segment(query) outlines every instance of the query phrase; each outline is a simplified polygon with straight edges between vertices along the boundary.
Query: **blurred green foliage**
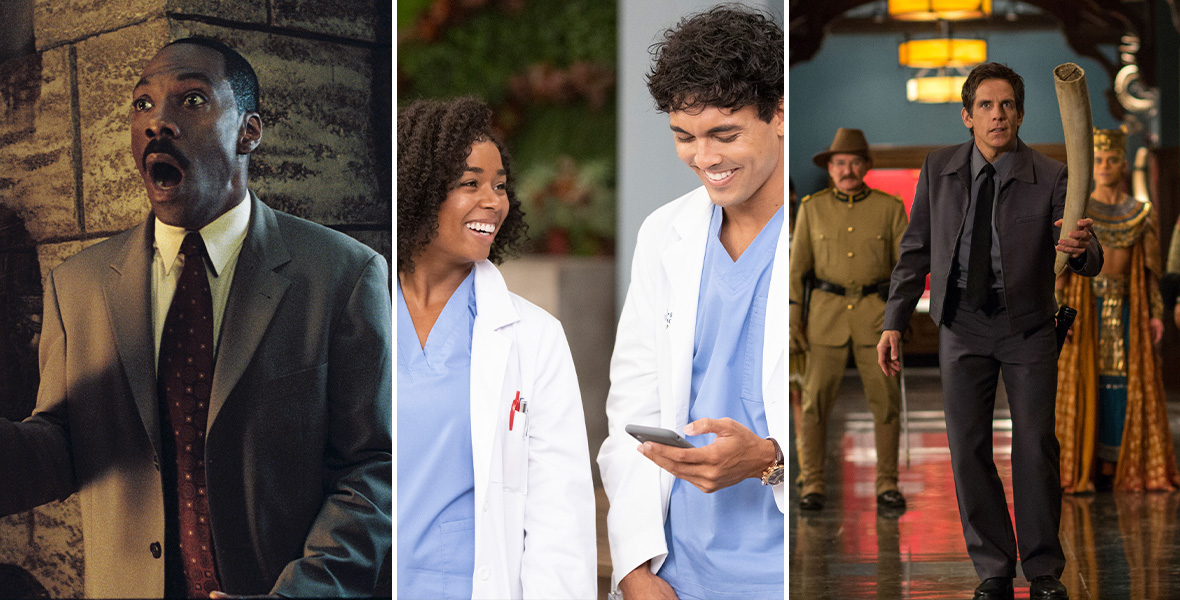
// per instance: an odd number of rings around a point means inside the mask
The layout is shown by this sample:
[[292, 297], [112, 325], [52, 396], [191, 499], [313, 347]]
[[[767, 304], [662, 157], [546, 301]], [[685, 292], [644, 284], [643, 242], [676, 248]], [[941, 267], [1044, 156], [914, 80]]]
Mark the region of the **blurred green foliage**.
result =
[[[580, 254], [614, 254], [616, 121], [615, 96], [617, 5], [611, 0], [403, 0], [398, 3], [398, 104], [405, 104], [417, 98], [444, 98], [473, 94], [488, 101], [513, 156], [515, 184], [524, 203], [534, 251]], [[562, 197], [560, 177], [577, 180], [576, 193]]]
[[397, 24], [397, 30], [400, 32], [406, 27], [411, 25], [424, 9], [428, 8], [433, 2], [433, 0], [399, 0], [394, 3], [396, 12]]
[[399, 101], [417, 97], [441, 98], [469, 94], [478, 95], [494, 106], [504, 103], [507, 97], [509, 79], [533, 63], [550, 63], [564, 68], [578, 61], [596, 62], [614, 68], [616, 56], [616, 7], [614, 2], [599, 0], [528, 0], [519, 11], [506, 10], [497, 6], [485, 7], [464, 20], [447, 27], [435, 41], [425, 41], [408, 37], [398, 45], [398, 69], [412, 81], [408, 89], [399, 89]]

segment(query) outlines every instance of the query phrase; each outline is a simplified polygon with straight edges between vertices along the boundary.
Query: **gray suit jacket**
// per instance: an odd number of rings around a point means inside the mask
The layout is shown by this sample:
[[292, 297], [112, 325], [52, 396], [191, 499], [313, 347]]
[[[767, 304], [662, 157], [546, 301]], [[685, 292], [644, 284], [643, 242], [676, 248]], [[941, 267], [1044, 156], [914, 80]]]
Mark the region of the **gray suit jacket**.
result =
[[[252, 215], [226, 305], [215, 368], [206, 438], [208, 491], [215, 556], [223, 589], [230, 593], [308, 596], [373, 595], [380, 568], [392, 548], [391, 309], [387, 261], [364, 245], [330, 229], [269, 209], [252, 195]], [[16, 512], [78, 492], [82, 511], [87, 595], [94, 597], [160, 597], [164, 590], [164, 563], [159, 550], [164, 538], [164, 510], [159, 467], [160, 439], [150, 295], [150, 265], [153, 258], [153, 216], [146, 223], [80, 252], [47, 276], [40, 356], [41, 381], [35, 413], [20, 424], [0, 420], [0, 515]]]
[[[1030, 148], [1018, 139], [1009, 181], [1004, 183], [996, 203], [995, 214], [1004, 283], [1004, 301], [1013, 331], [1023, 331], [1052, 319], [1057, 307], [1053, 294], [1055, 247], [1061, 231], [1052, 224], [1063, 215], [1067, 180], [1065, 165]], [[970, 162], [973, 140], [960, 145], [940, 149], [930, 153], [922, 166], [908, 227], [900, 243], [900, 257], [893, 271], [883, 330], [904, 330], [925, 287], [926, 274], [930, 275], [930, 314], [935, 323], [942, 324], [943, 309], [949, 288], [955, 284], [951, 279], [957, 242], [965, 224], [971, 185]], [[1102, 248], [1094, 236], [1083, 258], [1069, 261], [1069, 268], [1084, 276], [1094, 276], [1100, 272], [1103, 262]]]

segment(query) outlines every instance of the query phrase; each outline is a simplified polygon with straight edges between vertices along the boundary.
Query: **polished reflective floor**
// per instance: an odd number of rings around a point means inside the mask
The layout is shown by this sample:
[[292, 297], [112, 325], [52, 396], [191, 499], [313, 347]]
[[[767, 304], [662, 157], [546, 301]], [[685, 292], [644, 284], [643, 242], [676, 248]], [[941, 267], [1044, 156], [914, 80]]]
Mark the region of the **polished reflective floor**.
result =
[[[904, 433], [902, 442], [900, 486], [909, 504], [903, 514], [879, 514], [874, 495], [875, 456], [872, 423], [855, 370], [847, 372], [829, 426], [827, 465], [827, 504], [821, 512], [799, 511], [797, 494], [792, 491], [789, 507], [789, 598], [802, 600], [879, 598], [884, 599], [969, 599], [979, 581], [966, 552], [955, 495], [942, 411], [942, 399], [936, 367], [907, 369], [909, 420], [908, 452]], [[1177, 513], [1180, 508], [1180, 493], [1104, 493], [1064, 497], [1060, 535], [1068, 563], [1062, 578], [1073, 600], [1162, 599], [1180, 598], [1180, 542]], [[1011, 502], [1011, 423], [1001, 387], [993, 422], [995, 461]], [[1180, 402], [1169, 402], [1171, 428], [1176, 447], [1180, 449]], [[1015, 581], [1016, 598], [1029, 598], [1028, 583], [1019, 573]], [[797, 475], [797, 463], [792, 463], [792, 477]]]

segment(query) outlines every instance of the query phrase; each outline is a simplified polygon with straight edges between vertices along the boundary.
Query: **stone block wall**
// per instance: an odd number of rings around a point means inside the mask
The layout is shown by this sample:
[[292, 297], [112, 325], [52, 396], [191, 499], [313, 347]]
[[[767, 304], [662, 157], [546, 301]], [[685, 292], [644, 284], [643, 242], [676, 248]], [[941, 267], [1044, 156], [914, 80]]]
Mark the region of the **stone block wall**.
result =
[[[261, 87], [262, 143], [250, 162], [250, 187], [270, 206], [343, 231], [382, 253], [392, 265], [392, 160], [391, 7], [371, 0], [32, 0], [36, 54], [0, 63], [0, 207], [17, 214], [32, 241], [42, 276], [74, 253], [144, 220], [150, 208], [130, 152], [129, 109], [132, 89], [145, 63], [168, 41], [192, 35], [218, 37], [242, 53], [256, 69]], [[54, 598], [82, 595], [83, 558], [77, 503], [73, 498], [0, 520], [0, 563], [18, 564], [36, 576]]]

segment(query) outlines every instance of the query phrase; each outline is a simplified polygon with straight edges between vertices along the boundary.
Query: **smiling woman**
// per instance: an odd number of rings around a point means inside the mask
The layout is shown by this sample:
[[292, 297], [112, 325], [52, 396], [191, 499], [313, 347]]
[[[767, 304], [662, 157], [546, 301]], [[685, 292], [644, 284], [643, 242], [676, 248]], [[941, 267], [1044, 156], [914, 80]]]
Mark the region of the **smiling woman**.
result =
[[398, 276], [397, 293], [397, 545], [397, 597], [522, 598], [525, 588], [539, 598], [595, 598], [596, 569], [594, 500], [581, 398], [570, 351], [560, 324], [549, 314], [508, 291], [495, 265], [515, 248], [525, 228], [506, 150], [491, 132], [491, 110], [478, 99], [468, 97], [447, 101], [419, 100], [398, 111], [397, 194]]
[[500, 220], [493, 242], [484, 257], [497, 264], [516, 250], [527, 228], [509, 174], [511, 163], [506, 149], [491, 132], [491, 110], [481, 101], [470, 96], [449, 101], [419, 100], [398, 111], [398, 177], [397, 224], [398, 272], [414, 273], [418, 257], [438, 237], [448, 238], [442, 228], [444, 205], [472, 199], [482, 188], [477, 181], [496, 187], [495, 196], [504, 198], [505, 204], [499, 211]]

